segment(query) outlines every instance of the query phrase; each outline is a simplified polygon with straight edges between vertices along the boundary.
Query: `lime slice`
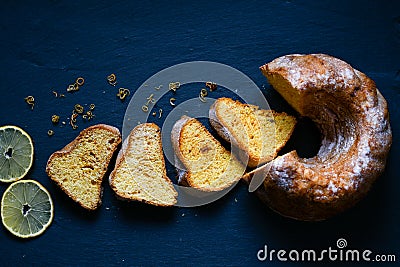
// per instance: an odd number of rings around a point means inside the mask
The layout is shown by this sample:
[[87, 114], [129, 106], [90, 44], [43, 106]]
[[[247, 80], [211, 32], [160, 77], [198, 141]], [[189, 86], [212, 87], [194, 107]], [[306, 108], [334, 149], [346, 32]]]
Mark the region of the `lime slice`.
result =
[[12, 126], [9, 125], [0, 127], [0, 182], [11, 182], [16, 181], [24, 177], [32, 166], [34, 149], [33, 148], [33, 143], [31, 137], [23, 130], [16, 126]]
[[34, 237], [42, 234], [51, 223], [53, 218], [53, 204], [49, 193], [41, 184], [33, 180], [22, 180], [11, 184], [3, 194], [1, 205], [1, 216], [3, 225], [13, 234], [19, 237], [24, 238]]

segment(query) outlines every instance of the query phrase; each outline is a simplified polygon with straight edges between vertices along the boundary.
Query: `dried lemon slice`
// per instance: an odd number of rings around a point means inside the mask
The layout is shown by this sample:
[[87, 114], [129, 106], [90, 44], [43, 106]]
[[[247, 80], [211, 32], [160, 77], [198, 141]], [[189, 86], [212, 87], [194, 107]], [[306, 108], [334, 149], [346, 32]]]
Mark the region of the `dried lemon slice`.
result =
[[24, 177], [28, 172], [32, 165], [33, 159], [33, 155], [34, 151], [32, 139], [25, 131], [20, 128], [16, 126], [7, 125], [0, 127], [0, 182], [11, 182], [16, 181]]
[[10, 185], [4, 193], [1, 202], [1, 217], [3, 225], [13, 234], [19, 237], [24, 238], [34, 237], [42, 234], [51, 223], [53, 218], [53, 204], [49, 193], [41, 184], [33, 180], [21, 180]]

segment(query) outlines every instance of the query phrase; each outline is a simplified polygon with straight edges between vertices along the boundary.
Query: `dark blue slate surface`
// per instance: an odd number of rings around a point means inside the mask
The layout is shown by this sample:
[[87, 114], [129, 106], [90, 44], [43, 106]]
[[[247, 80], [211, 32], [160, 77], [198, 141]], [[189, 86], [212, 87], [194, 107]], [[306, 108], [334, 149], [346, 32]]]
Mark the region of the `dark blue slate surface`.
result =
[[[2, 1], [0, 11], [0, 64], [2, 76], [0, 80], [0, 124], [16, 124], [28, 131], [35, 142], [35, 162], [29, 177], [40, 181], [51, 193], [55, 206], [55, 221], [44, 235], [32, 240], [20, 240], [13, 237], [3, 228], [0, 232], [1, 263], [5, 265], [49, 264], [56, 265], [225, 265], [229, 266], [280, 265], [279, 261], [258, 263], [256, 254], [265, 244], [274, 249], [312, 248], [318, 250], [334, 247], [338, 237], [347, 238], [349, 248], [370, 249], [376, 253], [395, 253], [400, 261], [399, 170], [396, 165], [400, 154], [398, 142], [399, 129], [400, 67], [400, 2], [356, 1], [224, 1], [219, 3], [186, 1], [153, 1], [147, 4], [136, 1], [36, 1], [30, 2]], [[291, 110], [268, 85], [258, 69], [260, 65], [284, 54], [322, 52], [342, 58], [374, 79], [389, 103], [394, 140], [386, 171], [367, 197], [353, 209], [325, 222], [315, 223], [299, 222], [284, 218], [267, 209], [240, 184], [224, 198], [205, 207], [161, 209], [138, 204], [119, 202], [106, 184], [101, 208], [92, 214], [84, 211], [66, 197], [47, 177], [44, 171], [49, 154], [62, 147], [78, 134], [69, 127], [59, 128], [51, 126], [51, 114], [57, 113], [67, 117], [75, 103], [96, 104], [95, 119], [89, 123], [79, 122], [80, 128], [97, 123], [108, 123], [121, 128], [127, 102], [122, 104], [115, 96], [116, 91], [105, 82], [105, 77], [112, 72], [117, 73], [119, 85], [134, 89], [150, 76], [162, 69], [178, 63], [195, 60], [217, 61], [239, 69], [252, 78], [259, 86], [266, 85], [265, 93], [271, 106], [279, 110]], [[79, 75], [85, 77], [86, 83], [80, 91], [63, 99], [54, 99], [51, 90], [60, 92]], [[35, 95], [36, 108], [32, 112], [22, 100], [26, 95]], [[306, 154], [310, 149], [308, 143], [292, 143], [288, 146], [299, 148]], [[55, 128], [56, 134], [50, 138], [45, 134], [49, 128]], [[304, 141], [304, 128], [294, 137]], [[6, 185], [0, 184], [0, 193], [4, 192]]]

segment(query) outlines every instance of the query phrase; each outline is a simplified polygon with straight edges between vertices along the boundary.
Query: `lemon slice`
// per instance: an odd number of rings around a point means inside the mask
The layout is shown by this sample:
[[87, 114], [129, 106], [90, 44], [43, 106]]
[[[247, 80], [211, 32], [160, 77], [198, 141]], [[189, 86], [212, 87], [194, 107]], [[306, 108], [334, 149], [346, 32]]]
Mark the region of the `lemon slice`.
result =
[[0, 127], [0, 182], [11, 182], [16, 181], [24, 177], [32, 166], [34, 149], [33, 148], [33, 143], [31, 137], [23, 130], [16, 126], [12, 126], [9, 125]]
[[22, 180], [11, 184], [3, 194], [1, 205], [1, 217], [3, 225], [13, 234], [19, 237], [24, 238], [34, 237], [42, 234], [51, 223], [53, 218], [53, 204], [49, 193], [41, 184], [33, 180]]

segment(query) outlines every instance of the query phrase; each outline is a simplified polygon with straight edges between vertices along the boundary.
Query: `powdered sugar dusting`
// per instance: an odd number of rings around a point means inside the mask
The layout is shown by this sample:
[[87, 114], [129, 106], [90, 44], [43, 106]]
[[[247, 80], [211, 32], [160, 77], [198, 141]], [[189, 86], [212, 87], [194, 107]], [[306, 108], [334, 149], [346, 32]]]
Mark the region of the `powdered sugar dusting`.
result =
[[327, 189], [334, 193], [335, 193], [339, 190], [338, 189], [335, 184], [331, 181], [330, 180], [327, 188]]
[[[285, 77], [293, 87], [300, 91], [307, 90], [311, 88], [324, 88], [337, 90], [349, 86], [359, 86], [359, 80], [355, 73], [353, 68], [345, 62], [333, 57], [321, 54], [315, 54], [309, 55], [310, 59], [304, 60], [305, 55], [295, 54], [278, 58], [267, 65], [270, 72], [280, 72], [285, 71], [286, 73]], [[282, 66], [286, 66], [283, 69]]]
[[358, 149], [358, 159], [355, 163], [355, 165], [353, 169], [354, 174], [361, 174], [362, 171], [367, 168], [370, 161], [370, 157], [369, 155], [370, 153], [369, 138], [362, 137], [359, 142]]

